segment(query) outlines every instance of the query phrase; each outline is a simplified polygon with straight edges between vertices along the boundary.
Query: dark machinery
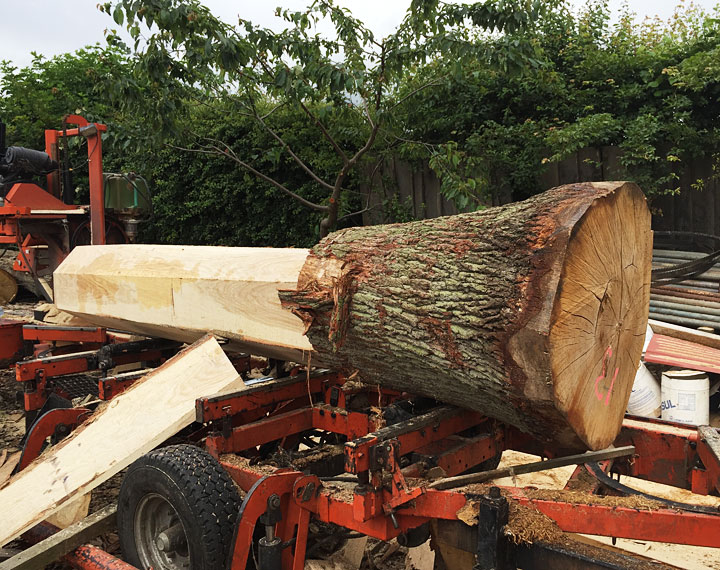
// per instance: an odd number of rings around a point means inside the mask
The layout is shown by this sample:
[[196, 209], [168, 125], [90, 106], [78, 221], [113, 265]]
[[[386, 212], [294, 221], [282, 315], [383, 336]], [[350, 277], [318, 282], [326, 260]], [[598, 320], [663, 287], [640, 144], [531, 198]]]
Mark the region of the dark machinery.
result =
[[[104, 175], [102, 163], [102, 134], [108, 130], [104, 124], [89, 122], [79, 115], [69, 115], [64, 118], [62, 130], [45, 130], [46, 147], [44, 152], [15, 146], [5, 147], [5, 126], [0, 124], [0, 244], [14, 245], [19, 250], [11, 270], [32, 276], [33, 290], [49, 299], [50, 295], [44, 283], [39, 279], [48, 277], [75, 246], [88, 244], [127, 243], [135, 236], [138, 220], [147, 212], [150, 203], [145, 180], [134, 175]], [[73, 137], [80, 137], [87, 142], [87, 154], [89, 205], [76, 205], [71, 173], [82, 168], [70, 166], [68, 155], [69, 140]], [[126, 199], [127, 187], [131, 187], [131, 200]], [[37, 181], [38, 177], [46, 177], [43, 185]]]

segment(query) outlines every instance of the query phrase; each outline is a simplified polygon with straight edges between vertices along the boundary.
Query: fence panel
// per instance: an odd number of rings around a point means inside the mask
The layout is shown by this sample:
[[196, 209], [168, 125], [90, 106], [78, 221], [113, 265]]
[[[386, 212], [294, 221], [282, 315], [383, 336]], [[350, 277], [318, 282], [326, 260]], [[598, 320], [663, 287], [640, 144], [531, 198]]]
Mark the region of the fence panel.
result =
[[[656, 197], [651, 204], [653, 215], [653, 228], [659, 230], [690, 231], [720, 235], [720, 184], [714, 179], [711, 159], [698, 159], [689, 164], [679, 179], [680, 195]], [[394, 159], [386, 162], [373, 177], [372, 185], [373, 191], [368, 201], [369, 209], [364, 215], [364, 224], [386, 223], [390, 220], [383, 219], [382, 203], [396, 194], [403, 206], [407, 206], [416, 219], [430, 218], [459, 213], [455, 205], [441, 194], [439, 179], [426, 163], [420, 164]], [[548, 164], [538, 180], [542, 190], [560, 185], [586, 181], [616, 180], [626, 178], [619, 159], [621, 150], [611, 145], [598, 148], [586, 148], [561, 161]], [[697, 188], [694, 183], [698, 178], [705, 181], [702, 189]], [[367, 185], [364, 189], [366, 195], [370, 191]]]

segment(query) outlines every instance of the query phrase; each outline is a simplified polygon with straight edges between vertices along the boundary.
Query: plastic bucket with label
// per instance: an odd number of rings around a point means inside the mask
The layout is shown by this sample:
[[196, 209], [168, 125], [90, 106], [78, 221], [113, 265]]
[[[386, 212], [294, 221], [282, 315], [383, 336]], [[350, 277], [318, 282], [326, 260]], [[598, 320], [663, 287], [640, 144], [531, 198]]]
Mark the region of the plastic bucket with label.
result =
[[661, 413], [661, 390], [659, 382], [646, 367], [641, 361], [638, 368], [627, 407], [628, 414], [646, 417], [660, 417]]
[[709, 421], [709, 379], [707, 373], [691, 370], [671, 370], [662, 373], [661, 392], [661, 399], [662, 419], [669, 421], [694, 425], [707, 425]]

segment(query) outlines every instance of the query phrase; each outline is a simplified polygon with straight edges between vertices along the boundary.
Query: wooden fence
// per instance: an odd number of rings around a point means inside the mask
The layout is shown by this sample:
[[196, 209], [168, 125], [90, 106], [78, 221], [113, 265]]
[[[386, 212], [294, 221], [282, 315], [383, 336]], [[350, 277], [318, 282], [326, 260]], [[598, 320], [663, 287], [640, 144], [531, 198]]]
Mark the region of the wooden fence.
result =
[[[713, 176], [712, 159], [698, 159], [688, 165], [677, 184], [680, 188], [679, 195], [658, 197], [652, 200], [653, 229], [701, 232], [720, 236], [720, 181]], [[458, 213], [454, 204], [443, 197], [440, 191], [440, 181], [427, 164], [412, 164], [397, 159], [389, 161], [373, 174], [373, 192], [369, 194], [368, 209], [364, 214], [364, 224], [384, 223], [382, 203], [395, 195], [398, 201], [416, 219], [430, 218]], [[587, 148], [562, 161], [548, 164], [539, 179], [541, 189], [548, 189], [559, 185], [585, 181], [619, 180], [624, 178], [624, 171], [619, 161], [620, 152], [617, 147], [606, 146], [598, 148]], [[698, 179], [705, 181], [701, 189], [695, 184]]]

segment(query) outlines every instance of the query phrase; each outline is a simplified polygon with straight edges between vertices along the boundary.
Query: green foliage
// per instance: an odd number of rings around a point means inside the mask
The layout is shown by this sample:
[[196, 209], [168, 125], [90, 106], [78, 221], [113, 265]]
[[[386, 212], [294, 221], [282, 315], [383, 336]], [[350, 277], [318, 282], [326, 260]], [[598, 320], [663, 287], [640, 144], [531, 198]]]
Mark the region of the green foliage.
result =
[[[38, 55], [25, 70], [0, 62], [0, 118], [8, 122], [8, 143], [43, 149], [43, 128], [60, 126], [63, 115], [73, 112], [110, 125], [104, 149], [106, 171], [135, 170], [148, 177], [154, 190], [155, 217], [142, 229], [147, 242], [270, 246], [309, 246], [328, 229], [361, 222], [358, 214], [370, 204], [360, 190], [382, 162], [400, 158], [416, 164], [428, 161], [441, 178], [443, 194], [463, 210], [525, 198], [541, 190], [540, 176], [550, 162], [573, 156], [585, 147], [619, 147], [621, 176], [636, 180], [650, 197], [676, 191], [684, 166], [698, 156], [720, 157], [720, 22], [691, 7], [682, 10], [668, 23], [653, 21], [637, 24], [628, 13], [612, 18], [606, 1], [592, 0], [577, 14], [566, 1], [494, 0], [465, 5], [428, 0], [412, 0], [405, 19], [391, 35], [379, 39], [348, 11], [327, 0], [315, 0], [305, 11], [278, 10], [286, 29], [278, 34], [241, 19], [234, 27], [220, 21], [196, 0], [119, 0], [102, 6], [118, 26], [126, 26], [136, 41], [133, 53], [113, 34], [108, 47], [93, 47], [47, 60]], [[385, 220], [412, 220], [413, 205], [391, 196], [381, 199]], [[331, 22], [333, 32], [323, 37], [315, 32], [319, 22]]]
[[[217, 154], [189, 153], [178, 148], [184, 142], [168, 138], [168, 143], [155, 151], [144, 172], [153, 182], [154, 217], [143, 227], [142, 240], [151, 243], [207, 244], [236, 246], [309, 247], [317, 242], [321, 214], [310, 210], [295, 200], [288, 200], [274, 190], [272, 185], [235, 166], [233, 162]], [[293, 186], [300, 196], [313, 201], [323, 199], [322, 190], [308, 180], [306, 173], [289, 157], [276, 151], [272, 144], [272, 137], [256, 122], [239, 114], [226, 113], [224, 122], [210, 120], [221, 109], [204, 108], [196, 110], [190, 124], [194, 131], [203, 129], [205, 136], [224, 141], [238, 153], [252, 158], [255, 164], [269, 176], [278, 178]], [[285, 136], [288, 143], [301, 147], [311, 158], [309, 164], [322, 175], [337, 169], [337, 156], [316, 137], [311, 136], [312, 126], [290, 109], [282, 109], [274, 116], [276, 128]], [[343, 199], [348, 208], [361, 209], [360, 195], [349, 189]], [[347, 182], [350, 188], [357, 186], [352, 174]], [[350, 220], [341, 220], [339, 225], [343, 226]]]
[[[618, 146], [625, 177], [637, 181], [649, 196], [676, 191], [678, 177], [693, 158], [716, 155], [719, 151], [718, 124], [720, 120], [720, 23], [692, 6], [679, 10], [670, 22], [649, 21], [639, 25], [626, 11], [613, 24], [607, 1], [594, 0], [577, 15], [564, 2], [546, 11], [534, 26], [503, 37], [503, 43], [519, 39], [535, 47], [536, 57], [509, 71], [481, 62], [465, 67], [462, 76], [449, 75], [447, 80], [422, 91], [400, 122], [413, 127], [404, 134], [403, 153], [415, 156], [431, 156], [431, 163], [442, 179], [445, 195], [470, 204], [523, 198], [540, 190], [539, 178], [548, 163], [568, 157], [585, 147]], [[438, 68], [453, 68], [452, 59], [437, 59], [407, 78], [400, 91], [411, 91]], [[501, 49], [495, 38], [482, 37], [477, 41]]]
[[[127, 74], [130, 68], [126, 51], [116, 46], [95, 45], [48, 59], [34, 53], [31, 65], [20, 69], [6, 61], [0, 62], [0, 121], [6, 122], [8, 146], [15, 145], [40, 150], [45, 149], [44, 130], [62, 128], [63, 118], [69, 114], [78, 114], [91, 121], [108, 124], [109, 134], [103, 134], [103, 159], [105, 170], [118, 172], [132, 170], [138, 161], [131, 151], [138, 146], [130, 147], [130, 134], [134, 129], [134, 123], [123, 116], [106, 95], [104, 85], [113, 78]], [[86, 139], [79, 137], [68, 138], [69, 162], [72, 167], [73, 183], [80, 189], [75, 199], [80, 203], [87, 203], [88, 199]]]
[[48, 59], [34, 53], [31, 65], [20, 70], [7, 61], [0, 61], [0, 117], [7, 125], [8, 144], [44, 149], [44, 128], [60, 128], [64, 116], [71, 113], [83, 115], [91, 121], [110, 122], [118, 118], [114, 108], [103, 94], [102, 87], [108, 79], [127, 73], [129, 66], [124, 51], [114, 47], [89, 46], [72, 54], [64, 54]]
[[[462, 62], [481, 61], [506, 68], [526, 59], [528, 44], [517, 40], [509, 43], [499, 53], [473, 37], [480, 30], [516, 32], [533, 24], [544, 4], [538, 0], [490, 0], [468, 5], [445, 4], [434, 0], [413, 0], [406, 16], [394, 33], [382, 39], [376, 38], [368, 27], [331, 0], [314, 0], [305, 11], [276, 10], [288, 27], [279, 34], [241, 19], [235, 27], [222, 22], [197, 0], [118, 0], [101, 6], [119, 25], [124, 23], [135, 42], [135, 66], [131, 77], [117, 78], [111, 89], [121, 107], [142, 116], [158, 135], [193, 140], [189, 150], [222, 156], [311, 209], [325, 214], [320, 226], [321, 236], [335, 228], [343, 212], [343, 198], [349, 190], [349, 176], [359, 168], [365, 155], [375, 148], [393, 124], [398, 105], [405, 100], [396, 100], [393, 92], [411, 69], [441, 55], [454, 58], [454, 74], [462, 74]], [[195, 107], [200, 104], [214, 108], [232, 108], [232, 112], [252, 119], [274, 139], [266, 152], [289, 156], [323, 192], [315, 202], [303, 197], [294, 184], [267, 176], [253, 156], [242, 154], [224, 139], [213, 139], [203, 133], [187, 131]], [[275, 109], [287, 108], [304, 113], [315, 133], [338, 157], [337, 167], [321, 176], [309, 163], [309, 157], [290, 144], [275, 122]], [[328, 37], [315, 33], [315, 25], [322, 21], [331, 23], [333, 31]], [[147, 29], [147, 37], [140, 43], [141, 31]]]

